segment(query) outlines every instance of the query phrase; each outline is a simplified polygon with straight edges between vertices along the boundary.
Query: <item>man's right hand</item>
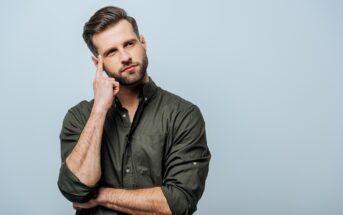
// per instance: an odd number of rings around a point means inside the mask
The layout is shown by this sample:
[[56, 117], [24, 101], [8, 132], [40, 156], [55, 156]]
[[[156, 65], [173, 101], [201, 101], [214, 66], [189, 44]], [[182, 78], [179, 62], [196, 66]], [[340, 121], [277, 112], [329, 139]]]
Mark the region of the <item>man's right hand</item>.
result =
[[102, 111], [107, 112], [108, 110], [111, 106], [115, 98], [119, 91], [119, 83], [113, 78], [109, 77], [105, 77], [103, 74], [103, 60], [101, 55], [99, 55], [97, 61], [96, 68], [96, 74], [95, 78], [93, 82], [94, 100], [94, 104], [93, 108], [95, 111], [104, 112]]

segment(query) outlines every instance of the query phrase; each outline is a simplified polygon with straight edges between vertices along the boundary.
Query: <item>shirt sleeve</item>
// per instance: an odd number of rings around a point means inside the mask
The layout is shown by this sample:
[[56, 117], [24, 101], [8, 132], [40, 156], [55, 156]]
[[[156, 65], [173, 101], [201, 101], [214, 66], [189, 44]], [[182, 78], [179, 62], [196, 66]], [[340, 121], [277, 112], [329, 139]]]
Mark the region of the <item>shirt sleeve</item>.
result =
[[81, 182], [70, 170], [67, 165], [65, 161], [67, 157], [71, 152], [75, 146], [86, 123], [87, 118], [74, 108], [69, 110], [64, 119], [62, 129], [60, 134], [61, 150], [61, 157], [62, 163], [60, 169], [58, 181], [58, 186], [61, 192], [66, 198], [72, 202], [86, 202], [95, 196], [97, 191], [97, 185], [90, 187]]
[[173, 140], [165, 159], [165, 169], [164, 173], [162, 191], [166, 198], [173, 215], [174, 214], [181, 215], [191, 214], [196, 210], [196, 206], [204, 191], [206, 178], [207, 178], [211, 155], [207, 145], [205, 130], [205, 123], [198, 107], [193, 105], [191, 108], [183, 113], [178, 113], [174, 121], [172, 135]]

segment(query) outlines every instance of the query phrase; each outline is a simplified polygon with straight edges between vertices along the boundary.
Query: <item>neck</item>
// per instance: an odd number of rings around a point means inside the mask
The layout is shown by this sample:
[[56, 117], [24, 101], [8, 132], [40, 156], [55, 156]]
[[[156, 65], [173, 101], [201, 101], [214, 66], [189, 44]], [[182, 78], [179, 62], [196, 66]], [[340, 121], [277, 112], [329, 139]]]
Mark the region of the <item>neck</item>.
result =
[[145, 84], [149, 82], [149, 79], [147, 73], [142, 81], [142, 82], [134, 86], [120, 86], [120, 88], [119, 92], [117, 96], [121, 103], [123, 107], [129, 108], [130, 107], [134, 106], [138, 106], [138, 97], [140, 88], [142, 84]]

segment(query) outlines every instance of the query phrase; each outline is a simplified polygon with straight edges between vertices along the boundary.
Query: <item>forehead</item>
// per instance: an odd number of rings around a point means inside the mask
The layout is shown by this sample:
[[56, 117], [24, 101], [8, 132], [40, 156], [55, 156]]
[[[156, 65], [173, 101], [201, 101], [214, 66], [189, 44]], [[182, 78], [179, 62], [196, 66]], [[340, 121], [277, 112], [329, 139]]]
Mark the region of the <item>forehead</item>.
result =
[[92, 39], [95, 46], [100, 54], [101, 54], [106, 50], [111, 47], [115, 47], [120, 45], [129, 40], [134, 38], [138, 38], [134, 31], [132, 25], [126, 20], [120, 20], [119, 22], [114, 25], [109, 27], [105, 30], [101, 32], [94, 35]]

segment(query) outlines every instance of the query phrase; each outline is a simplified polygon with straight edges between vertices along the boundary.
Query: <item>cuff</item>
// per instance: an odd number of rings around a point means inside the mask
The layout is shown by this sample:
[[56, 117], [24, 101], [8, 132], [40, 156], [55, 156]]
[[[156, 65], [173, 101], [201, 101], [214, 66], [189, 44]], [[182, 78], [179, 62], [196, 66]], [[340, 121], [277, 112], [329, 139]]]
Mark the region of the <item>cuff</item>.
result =
[[66, 164], [67, 163], [63, 162], [60, 171], [58, 182], [58, 186], [61, 192], [69, 201], [74, 202], [83, 203], [88, 201], [93, 198], [96, 198], [98, 191], [99, 187], [97, 183], [95, 186], [90, 187], [81, 182], [70, 170]]
[[171, 185], [161, 186], [162, 191], [164, 195], [167, 200], [169, 207], [172, 212], [172, 214], [183, 215], [193, 214], [196, 209], [196, 208], [195, 204], [191, 204], [191, 201], [187, 198], [185, 193], [180, 189], [176, 186]]

